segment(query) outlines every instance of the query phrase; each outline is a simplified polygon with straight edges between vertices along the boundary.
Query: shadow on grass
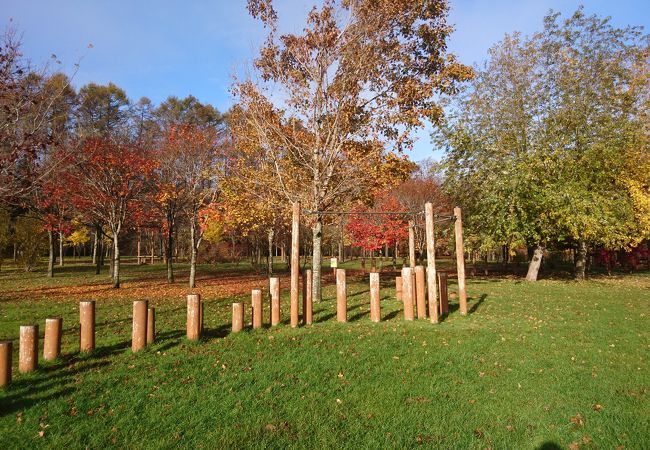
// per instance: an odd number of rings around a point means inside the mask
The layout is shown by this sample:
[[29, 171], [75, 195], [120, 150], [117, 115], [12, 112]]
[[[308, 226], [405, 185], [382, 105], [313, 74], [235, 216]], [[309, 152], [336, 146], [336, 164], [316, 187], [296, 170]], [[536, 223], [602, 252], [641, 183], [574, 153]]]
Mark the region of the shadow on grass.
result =
[[349, 318], [348, 322], [353, 322], [357, 321], [370, 314], [370, 312], [369, 310], [365, 310], [365, 311], [360, 312]]
[[477, 302], [473, 304], [469, 310], [468, 311], [469, 314], [471, 314], [475, 313], [483, 302], [484, 302], [488, 295], [486, 294], [482, 294], [479, 298]]
[[544, 443], [535, 450], [560, 450], [563, 448], [557, 444], [549, 441]]

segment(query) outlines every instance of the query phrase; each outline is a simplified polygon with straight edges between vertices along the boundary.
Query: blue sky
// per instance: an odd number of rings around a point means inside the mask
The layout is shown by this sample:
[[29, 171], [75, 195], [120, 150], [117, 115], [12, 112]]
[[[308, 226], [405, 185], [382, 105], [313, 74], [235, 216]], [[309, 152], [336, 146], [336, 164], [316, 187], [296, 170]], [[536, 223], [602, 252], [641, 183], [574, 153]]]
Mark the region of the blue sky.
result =
[[[172, 95], [183, 97], [191, 94], [223, 111], [233, 103], [228, 90], [233, 74], [244, 72], [266, 35], [261, 26], [247, 15], [244, 0], [197, 1], [147, 0], [0, 0], [0, 22], [4, 27], [11, 20], [22, 34], [23, 52], [36, 66], [46, 63], [52, 54], [56, 54], [66, 72], [71, 74], [75, 62], [81, 62], [73, 83], [79, 86], [89, 82], [104, 83], [111, 81], [122, 87], [134, 101], [145, 95], [157, 103]], [[567, 16], [583, 3], [587, 12], [611, 17], [615, 26], [642, 25], [648, 30], [650, 19], [650, 1], [634, 0], [510, 0], [450, 0], [451, 10], [449, 21], [457, 27], [449, 42], [449, 48], [466, 64], [480, 63], [486, 58], [488, 48], [508, 33], [518, 30], [528, 35], [542, 28], [542, 17], [552, 8]], [[304, 15], [314, 1], [294, 0], [275, 0], [284, 31], [299, 31], [302, 27]], [[430, 142], [428, 130], [422, 130], [411, 156], [416, 161], [428, 157], [439, 158], [441, 154]]]

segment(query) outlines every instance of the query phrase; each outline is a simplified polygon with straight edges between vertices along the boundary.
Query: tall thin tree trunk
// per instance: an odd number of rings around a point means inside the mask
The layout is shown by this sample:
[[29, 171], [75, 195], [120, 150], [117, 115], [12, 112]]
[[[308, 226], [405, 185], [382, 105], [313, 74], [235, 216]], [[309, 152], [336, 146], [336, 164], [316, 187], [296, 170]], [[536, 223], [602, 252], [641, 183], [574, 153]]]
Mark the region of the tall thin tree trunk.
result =
[[13, 246], [13, 262], [16, 263], [17, 259], [17, 250], [18, 248], [17, 243], [14, 243]]
[[583, 281], [586, 276], [586, 269], [587, 247], [587, 243], [583, 240], [578, 241], [578, 248], [576, 252], [575, 267], [575, 279], [578, 281]]
[[312, 302], [320, 302], [322, 298], [321, 291], [321, 273], [322, 253], [321, 249], [322, 239], [322, 215], [318, 214], [313, 228], [312, 229]]
[[64, 266], [64, 244], [63, 246], [64, 241], [64, 237], [62, 231], [59, 231], [58, 235], [59, 241], [59, 266], [62, 267]]
[[268, 230], [268, 250], [269, 258], [267, 264], [267, 272], [270, 276], [273, 272], [273, 251], [272, 253], [273, 247], [274, 231], [272, 228]]
[[173, 218], [169, 213], [167, 219], [168, 224], [167, 237], [167, 241], [165, 251], [165, 256], [167, 272], [167, 279], [168, 283], [174, 283], [174, 278], [172, 256], [174, 242], [173, 239], [173, 227], [174, 229]]
[[52, 278], [54, 274], [54, 264], [55, 260], [54, 247], [54, 238], [52, 230], [48, 230], [49, 253], [48, 266], [47, 277]]
[[118, 234], [120, 233], [113, 231], [113, 260], [114, 264], [113, 275], [113, 288], [120, 288], [120, 277], [119, 279], [120, 271], [120, 262], [119, 243], [119, 239]]
[[196, 221], [193, 216], [190, 220], [190, 240], [191, 248], [190, 265], [189, 288], [195, 288], [196, 266], [196, 262], [197, 252], [195, 235]]
[[137, 264], [140, 265], [141, 263], [141, 232], [139, 228], [138, 227], [137, 234]]
[[96, 266], [97, 260], [98, 234], [96, 230], [94, 233], [93, 247], [92, 254], [92, 264]]
[[150, 261], [151, 265], [154, 265], [155, 261], [155, 235], [153, 229], [151, 232], [151, 244]]
[[543, 254], [544, 249], [543, 249], [542, 245], [538, 245], [535, 249], [532, 257], [530, 261], [528, 271], [526, 277], [526, 281], [537, 281], [538, 275], [542, 260]]

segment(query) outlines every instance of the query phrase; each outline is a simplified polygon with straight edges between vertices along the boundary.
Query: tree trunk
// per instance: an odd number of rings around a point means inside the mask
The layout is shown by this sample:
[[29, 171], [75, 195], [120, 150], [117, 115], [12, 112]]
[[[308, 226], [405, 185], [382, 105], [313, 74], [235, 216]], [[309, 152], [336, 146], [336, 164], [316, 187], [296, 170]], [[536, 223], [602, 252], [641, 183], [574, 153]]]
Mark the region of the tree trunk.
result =
[[155, 262], [155, 237], [153, 229], [151, 232], [151, 245], [150, 260], [150, 264], [153, 266]]
[[312, 302], [320, 302], [322, 297], [321, 294], [321, 273], [322, 253], [321, 249], [322, 239], [322, 216], [318, 214], [313, 228], [312, 229]]
[[138, 229], [137, 234], [137, 264], [140, 265], [141, 263], [141, 234], [140, 229]]
[[543, 257], [543, 253], [544, 249], [542, 245], [538, 245], [535, 249], [529, 264], [528, 273], [527, 271], [526, 280], [529, 281], [537, 281], [539, 271]]
[[575, 267], [575, 279], [578, 281], [583, 281], [586, 276], [586, 270], [587, 246], [585, 241], [582, 240], [578, 242], [578, 248], [576, 252]]
[[168, 214], [167, 220], [168, 224], [167, 237], [167, 244], [165, 250], [165, 254], [167, 273], [167, 279], [168, 283], [174, 283], [174, 278], [172, 260], [172, 254], [174, 241], [173, 240], [173, 218]]
[[268, 230], [268, 251], [269, 255], [268, 266], [268, 273], [270, 276], [273, 272], [273, 252], [272, 254], [273, 247], [274, 231], [272, 228]]
[[113, 273], [113, 288], [120, 288], [120, 280], [119, 276], [120, 268], [120, 258], [119, 247], [118, 232], [113, 231], [113, 262], [114, 266]]
[[113, 252], [114, 245], [107, 245], [107, 250], [109, 261], [109, 276], [112, 280], [114, 277], [114, 266], [115, 268], [114, 259], [114, 250]]
[[190, 218], [190, 238], [191, 248], [190, 265], [189, 288], [195, 288], [196, 266], [196, 262], [197, 252], [195, 235], [196, 231], [196, 223], [195, 218]]
[[52, 278], [54, 274], [54, 264], [55, 260], [54, 249], [54, 240], [53, 231], [49, 230], [48, 229], [49, 252], [48, 266], [47, 277]]
[[97, 275], [100, 274], [101, 267], [103, 266], [104, 262], [103, 241], [104, 243], [101, 226], [97, 225], [96, 228], [95, 233], [97, 241], [96, 246], [96, 250], [97, 254], [95, 262], [96, 266], [95, 272]]
[[95, 230], [93, 243], [92, 260], [92, 264], [95, 265], [96, 265], [97, 261], [97, 256], [98, 238], [98, 234]]
[[64, 247], [63, 243], [64, 239], [63, 233], [61, 231], [58, 233], [59, 243], [59, 266], [62, 267], [64, 266]]

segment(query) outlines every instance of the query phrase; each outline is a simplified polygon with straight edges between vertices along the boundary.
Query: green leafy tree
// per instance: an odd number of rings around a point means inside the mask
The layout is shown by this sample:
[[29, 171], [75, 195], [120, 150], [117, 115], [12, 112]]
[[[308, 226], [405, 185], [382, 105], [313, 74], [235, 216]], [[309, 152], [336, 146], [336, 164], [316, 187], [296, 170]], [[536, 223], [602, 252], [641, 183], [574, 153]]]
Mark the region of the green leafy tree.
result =
[[552, 244], [576, 249], [576, 279], [584, 279], [588, 247], [598, 245], [618, 248], [636, 244], [645, 235], [635, 218], [635, 205], [625, 183], [631, 176], [629, 161], [642, 145], [647, 153], [647, 137], [644, 145], [642, 110], [645, 88], [634, 82], [638, 74], [634, 67], [647, 66], [647, 38], [636, 28], [615, 29], [606, 19], [585, 15], [581, 7], [568, 19], [560, 21], [559, 14], [551, 13], [544, 18], [544, 30], [525, 40], [517, 34], [508, 36], [490, 50], [490, 58], [473, 83], [451, 107], [452, 112], [437, 137], [447, 149], [445, 161], [447, 191], [466, 209], [464, 216], [468, 234], [487, 248], [497, 245], [534, 247], [527, 279], [536, 280], [545, 246]]

